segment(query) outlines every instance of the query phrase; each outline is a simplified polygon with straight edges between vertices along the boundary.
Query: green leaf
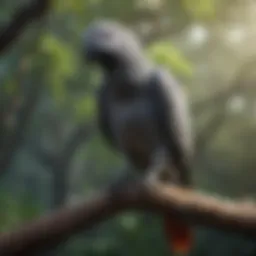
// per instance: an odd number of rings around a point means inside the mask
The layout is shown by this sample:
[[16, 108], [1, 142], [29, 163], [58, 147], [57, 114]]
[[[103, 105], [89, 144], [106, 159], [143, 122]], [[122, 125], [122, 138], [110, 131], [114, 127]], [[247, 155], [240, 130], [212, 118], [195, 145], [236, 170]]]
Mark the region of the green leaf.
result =
[[161, 65], [162, 65], [171, 70], [178, 75], [185, 76], [183, 77], [190, 78], [193, 74], [193, 67], [191, 63], [184, 57], [180, 51], [169, 42], [167, 42], [163, 41], [163, 42], [153, 44], [148, 47], [147, 52], [148, 56], [156, 62]]
[[215, 18], [216, 16], [216, 0], [182, 0], [182, 3], [186, 11], [193, 17], [198, 19], [211, 20]]
[[42, 52], [43, 53], [48, 56], [49, 67], [48, 68], [47, 77], [49, 81], [48, 85], [51, 91], [58, 102], [63, 103], [67, 96], [65, 87], [67, 79], [73, 76], [77, 70], [77, 60], [76, 56], [69, 46], [59, 39], [51, 34], [45, 34], [42, 38], [40, 47]]
[[60, 0], [57, 0], [53, 1], [53, 9], [58, 13], [68, 13], [73, 12], [77, 14], [81, 14], [85, 12], [86, 4], [87, 6], [87, 1], [85, 0], [64, 0], [66, 1]]
[[81, 101], [77, 100], [74, 107], [75, 107], [75, 112], [76, 118], [80, 119], [85, 120], [91, 119], [95, 113], [96, 107], [96, 105], [95, 98], [89, 95], [80, 100]]

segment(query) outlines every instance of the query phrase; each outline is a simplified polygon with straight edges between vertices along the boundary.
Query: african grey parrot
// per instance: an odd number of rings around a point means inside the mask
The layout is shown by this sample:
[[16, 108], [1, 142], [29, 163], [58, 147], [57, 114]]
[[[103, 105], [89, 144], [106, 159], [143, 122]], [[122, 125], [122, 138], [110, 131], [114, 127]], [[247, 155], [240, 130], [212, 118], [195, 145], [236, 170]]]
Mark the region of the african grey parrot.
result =
[[[185, 186], [191, 186], [191, 167], [193, 155], [193, 137], [189, 110], [186, 97], [181, 86], [168, 71], [154, 65], [143, 53], [143, 48], [136, 36], [127, 28], [120, 24], [113, 21], [101, 20], [90, 24], [83, 36], [83, 53], [87, 62], [94, 62], [102, 68], [103, 74], [103, 80], [99, 90], [98, 105], [98, 118], [100, 131], [106, 139], [117, 151], [121, 152], [132, 166], [148, 179], [156, 179], [170, 182]], [[166, 216], [164, 225], [168, 241], [176, 252], [188, 252], [191, 245], [191, 234], [190, 229], [186, 224]]]

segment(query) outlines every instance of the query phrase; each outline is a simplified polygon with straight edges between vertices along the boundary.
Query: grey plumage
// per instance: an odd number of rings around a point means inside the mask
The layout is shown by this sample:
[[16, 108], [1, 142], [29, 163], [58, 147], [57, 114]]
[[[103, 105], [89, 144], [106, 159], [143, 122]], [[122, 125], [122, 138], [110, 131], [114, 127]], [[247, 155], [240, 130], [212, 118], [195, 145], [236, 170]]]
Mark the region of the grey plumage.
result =
[[181, 87], [169, 73], [161, 68], [155, 67], [143, 54], [142, 46], [133, 33], [129, 30], [121, 25], [114, 22], [104, 21], [100, 21], [92, 24], [87, 30], [83, 39], [83, 48], [86, 60], [94, 61], [102, 67], [104, 74], [103, 83], [99, 91], [98, 106], [99, 111], [98, 116], [100, 130], [109, 143], [117, 150], [123, 153], [133, 166], [137, 169], [147, 173], [154, 165], [159, 167], [159, 173], [167, 173], [175, 181], [187, 186], [191, 184], [190, 172], [193, 155], [193, 139], [189, 111], [186, 98]]

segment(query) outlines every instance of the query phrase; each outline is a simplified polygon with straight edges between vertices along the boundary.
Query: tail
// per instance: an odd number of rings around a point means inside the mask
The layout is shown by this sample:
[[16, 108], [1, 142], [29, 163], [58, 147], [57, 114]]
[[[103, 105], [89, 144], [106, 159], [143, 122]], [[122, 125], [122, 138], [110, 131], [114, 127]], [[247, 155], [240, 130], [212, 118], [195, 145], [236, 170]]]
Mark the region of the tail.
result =
[[192, 246], [192, 233], [189, 226], [188, 226], [184, 223], [178, 220], [174, 220], [169, 217], [165, 217], [164, 220], [164, 227], [167, 240], [168, 244], [170, 248], [174, 253], [181, 254], [188, 254]]

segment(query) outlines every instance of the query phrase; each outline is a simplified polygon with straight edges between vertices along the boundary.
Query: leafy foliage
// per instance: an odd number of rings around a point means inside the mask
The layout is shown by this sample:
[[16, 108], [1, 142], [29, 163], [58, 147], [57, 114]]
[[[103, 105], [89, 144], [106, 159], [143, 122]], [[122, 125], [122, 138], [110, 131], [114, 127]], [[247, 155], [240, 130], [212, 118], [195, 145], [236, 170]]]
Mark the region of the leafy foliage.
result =
[[149, 46], [147, 50], [148, 54], [153, 60], [159, 64], [164, 66], [171, 71], [178, 75], [183, 76], [189, 78], [193, 75], [193, 67], [191, 63], [182, 55], [182, 53], [169, 42], [164, 41], [162, 42], [158, 42], [153, 44]]
[[48, 57], [48, 63], [49, 65], [47, 74], [48, 78], [50, 91], [51, 91], [58, 102], [63, 103], [67, 97], [65, 88], [66, 82], [71, 76], [73, 76], [77, 68], [76, 63], [76, 59], [74, 53], [67, 44], [60, 40], [55, 36], [51, 34], [46, 34], [42, 36], [41, 43], [41, 49], [42, 53]]
[[39, 205], [32, 201], [26, 196], [21, 196], [18, 198], [11, 195], [2, 191], [0, 194], [0, 208], [5, 210], [0, 212], [0, 228], [1, 232], [8, 230], [11, 228], [15, 227], [19, 224], [20, 224], [37, 216], [38, 216], [42, 209]]
[[213, 19], [216, 18], [216, 9], [217, 1], [215, 0], [182, 0], [182, 3], [186, 11], [194, 18], [200, 20], [206, 20], [208, 21]]

